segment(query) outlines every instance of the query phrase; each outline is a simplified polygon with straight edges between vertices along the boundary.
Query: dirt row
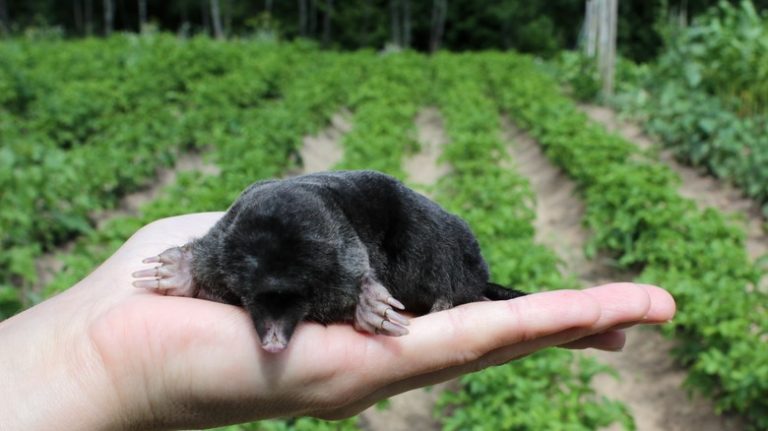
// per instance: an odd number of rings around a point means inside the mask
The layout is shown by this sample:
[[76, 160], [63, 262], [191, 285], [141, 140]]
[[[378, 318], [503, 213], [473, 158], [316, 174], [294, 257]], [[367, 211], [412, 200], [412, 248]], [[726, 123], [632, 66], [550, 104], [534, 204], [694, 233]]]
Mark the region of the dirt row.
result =
[[[744, 429], [737, 419], [717, 416], [710, 400], [698, 398], [691, 399], [681, 386], [687, 372], [673, 363], [670, 352], [675, 345], [651, 328], [633, 328], [627, 331], [628, 341], [623, 352], [617, 353], [585, 349], [581, 354], [594, 357], [618, 370], [619, 380], [609, 376], [601, 376], [595, 380], [595, 388], [601, 395], [622, 401], [631, 410], [639, 431], [672, 430], [720, 431]], [[583, 251], [589, 235], [582, 225], [584, 205], [577, 195], [575, 184], [546, 158], [537, 142], [514, 127], [506, 118], [503, 127], [506, 142], [512, 143], [508, 147], [518, 172], [529, 180], [537, 198], [536, 236], [538, 241], [554, 250], [563, 260], [565, 273], [576, 276], [583, 287], [605, 284], [610, 282], [632, 280], [636, 274], [617, 271], [609, 265], [607, 259], [599, 257], [593, 260], [586, 260]]]

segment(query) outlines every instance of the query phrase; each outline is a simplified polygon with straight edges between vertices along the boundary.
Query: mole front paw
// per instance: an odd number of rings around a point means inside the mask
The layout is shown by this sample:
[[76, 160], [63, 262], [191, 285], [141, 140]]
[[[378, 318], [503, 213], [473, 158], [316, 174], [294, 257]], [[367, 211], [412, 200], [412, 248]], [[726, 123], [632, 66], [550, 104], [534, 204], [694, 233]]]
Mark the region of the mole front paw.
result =
[[402, 310], [406, 307], [393, 297], [386, 288], [367, 274], [363, 279], [358, 302], [355, 313], [354, 324], [355, 328], [361, 331], [392, 336], [400, 336], [408, 334], [408, 330], [404, 327], [410, 324], [408, 319], [395, 311], [393, 307]]
[[156, 290], [159, 293], [166, 295], [194, 297], [196, 292], [194, 286], [191, 270], [192, 259], [191, 248], [188, 244], [181, 247], [174, 247], [166, 250], [157, 256], [150, 257], [143, 260], [143, 263], [160, 263], [160, 266], [135, 272], [131, 275], [135, 278], [149, 278], [142, 280], [137, 280], [132, 283], [136, 287]]

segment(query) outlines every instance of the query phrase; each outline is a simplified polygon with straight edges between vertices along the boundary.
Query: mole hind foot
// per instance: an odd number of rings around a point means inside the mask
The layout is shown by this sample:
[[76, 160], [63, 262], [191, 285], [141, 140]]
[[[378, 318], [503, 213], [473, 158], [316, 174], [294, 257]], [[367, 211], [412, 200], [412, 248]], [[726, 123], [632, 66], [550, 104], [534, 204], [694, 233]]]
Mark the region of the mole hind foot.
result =
[[370, 275], [365, 275], [363, 279], [354, 319], [354, 325], [356, 329], [374, 334], [380, 334], [392, 336], [399, 336], [406, 335], [409, 331], [404, 327], [410, 324], [408, 319], [395, 311], [394, 308], [402, 310], [406, 307], [392, 296], [385, 287], [373, 279]]
[[135, 287], [151, 289], [165, 295], [195, 297], [197, 292], [194, 286], [191, 270], [192, 256], [191, 248], [188, 244], [181, 247], [174, 247], [166, 250], [157, 256], [150, 257], [143, 260], [143, 263], [161, 263], [156, 267], [135, 272], [131, 275], [135, 278], [149, 278], [142, 280], [137, 280], [132, 283]]

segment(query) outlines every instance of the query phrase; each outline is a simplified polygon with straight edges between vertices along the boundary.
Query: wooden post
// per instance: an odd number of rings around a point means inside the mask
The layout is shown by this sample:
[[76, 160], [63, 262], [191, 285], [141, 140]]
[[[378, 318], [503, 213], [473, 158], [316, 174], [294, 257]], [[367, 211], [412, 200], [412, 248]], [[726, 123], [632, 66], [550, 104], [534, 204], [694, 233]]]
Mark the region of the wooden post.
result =
[[602, 83], [602, 96], [609, 96], [613, 94], [614, 84], [616, 53], [617, 23], [618, 11], [618, 0], [587, 0], [585, 12], [585, 54], [590, 57], [597, 57], [597, 64]]
[[597, 14], [598, 0], [587, 0], [586, 4], [585, 19], [585, 47], [584, 45], [585, 53], [588, 57], [594, 57], [596, 53], [597, 38], [598, 30]]

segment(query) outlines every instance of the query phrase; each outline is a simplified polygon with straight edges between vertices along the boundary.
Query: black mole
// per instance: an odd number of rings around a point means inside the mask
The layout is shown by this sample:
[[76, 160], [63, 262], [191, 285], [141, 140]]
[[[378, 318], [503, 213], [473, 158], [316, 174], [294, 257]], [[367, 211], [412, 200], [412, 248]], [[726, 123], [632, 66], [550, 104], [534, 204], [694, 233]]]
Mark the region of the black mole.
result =
[[395, 336], [407, 334], [408, 319], [393, 309], [405, 310], [419, 315], [474, 301], [510, 299], [525, 294], [489, 282], [489, 272], [476, 240], [466, 223], [392, 177], [373, 171], [340, 171], [306, 175], [288, 179], [257, 182], [246, 189], [205, 236], [146, 259], [145, 263], [160, 262], [160, 267], [135, 272], [133, 277], [150, 279], [134, 281], [137, 287], [156, 289], [170, 295], [197, 297], [242, 306], [250, 313], [265, 350], [275, 352], [285, 348], [297, 324], [302, 320], [324, 323], [349, 321], [360, 331]]

